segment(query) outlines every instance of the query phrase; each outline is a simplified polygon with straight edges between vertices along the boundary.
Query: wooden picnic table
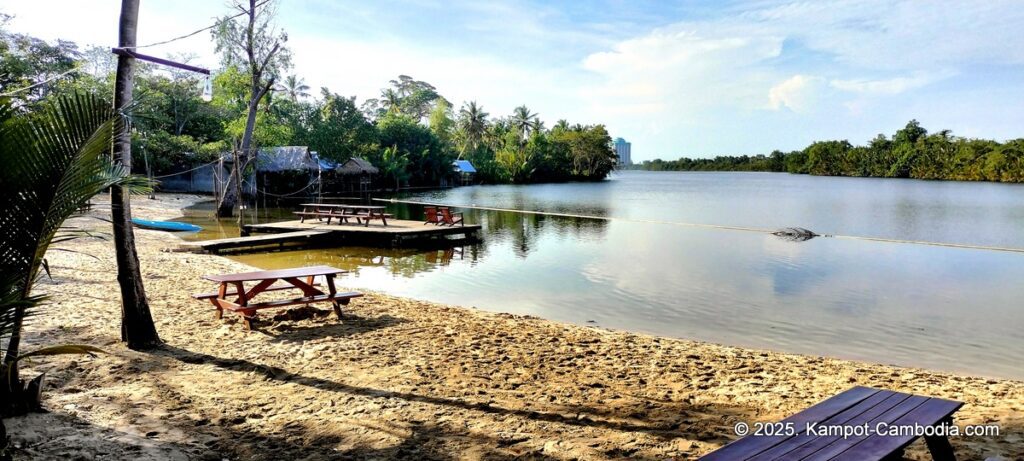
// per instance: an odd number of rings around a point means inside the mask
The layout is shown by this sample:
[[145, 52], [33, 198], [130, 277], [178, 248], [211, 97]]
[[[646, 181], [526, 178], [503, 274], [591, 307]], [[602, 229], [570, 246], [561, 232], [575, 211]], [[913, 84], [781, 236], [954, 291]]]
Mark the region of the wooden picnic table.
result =
[[[952, 415], [962, 406], [961, 402], [867, 387], [857, 386], [834, 396], [777, 423], [767, 423], [763, 426], [747, 423], [751, 434], [703, 457], [700, 461], [730, 460], [839, 460], [862, 461], [900, 459], [905, 448], [919, 437], [913, 434], [894, 435], [876, 432], [917, 425], [927, 428], [952, 425]], [[956, 459], [946, 435], [924, 436], [927, 445], [935, 461], [951, 461]], [[821, 435], [828, 427], [852, 428], [862, 426], [869, 430], [863, 435]], [[760, 435], [754, 431], [768, 427]]]
[[300, 222], [304, 222], [306, 217], [315, 217], [319, 220], [326, 217], [329, 225], [331, 219], [337, 218], [339, 223], [347, 223], [349, 218], [355, 218], [359, 224], [363, 224], [368, 227], [370, 220], [381, 220], [384, 226], [388, 226], [386, 219], [391, 216], [384, 212], [386, 208], [385, 206], [369, 205], [362, 205], [311, 203], [299, 204], [303, 207], [303, 211], [294, 213], [300, 216]]
[[[257, 310], [328, 301], [332, 303], [334, 311], [338, 318], [342, 317], [341, 305], [347, 305], [352, 298], [361, 297], [363, 293], [355, 292], [337, 292], [334, 281], [337, 275], [348, 271], [327, 266], [312, 266], [297, 268], [229, 274], [205, 275], [204, 279], [219, 283], [218, 292], [195, 294], [193, 298], [209, 300], [217, 310], [216, 318], [221, 319], [225, 310], [241, 314], [247, 329], [253, 329]], [[297, 289], [302, 292], [302, 297], [253, 303], [252, 299], [259, 294], [268, 291], [288, 290]], [[328, 291], [324, 293], [314, 281], [317, 276], [324, 278]], [[254, 286], [246, 290], [245, 282], [257, 282]], [[228, 297], [236, 297], [236, 301], [230, 301]], [[275, 284], [279, 281], [284, 284]]]

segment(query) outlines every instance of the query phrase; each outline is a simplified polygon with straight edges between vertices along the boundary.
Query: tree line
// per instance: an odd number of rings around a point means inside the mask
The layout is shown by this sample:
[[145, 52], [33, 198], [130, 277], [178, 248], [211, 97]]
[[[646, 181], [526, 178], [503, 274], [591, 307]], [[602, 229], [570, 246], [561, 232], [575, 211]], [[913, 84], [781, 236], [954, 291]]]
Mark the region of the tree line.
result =
[[1024, 138], [1002, 142], [953, 136], [949, 129], [930, 133], [915, 120], [911, 121], [891, 137], [880, 134], [865, 145], [855, 146], [845, 140], [817, 141], [802, 150], [788, 152], [774, 151], [768, 155], [719, 156], [714, 158], [685, 158], [669, 161], [659, 159], [642, 162], [633, 168], [656, 171], [760, 171], [833, 176], [873, 177], [1005, 182], [1024, 182]]
[[[221, 68], [214, 72], [212, 102], [202, 100], [203, 76], [185, 71], [170, 70], [139, 62], [135, 79], [135, 102], [131, 112], [135, 153], [134, 172], [165, 175], [204, 164], [241, 147], [248, 128], [252, 130], [250, 152], [266, 146], [306, 145], [325, 159], [342, 162], [352, 157], [363, 157], [378, 167], [391, 185], [436, 186], [452, 173], [453, 160], [467, 159], [478, 169], [477, 183], [518, 183], [601, 180], [614, 168], [616, 159], [608, 132], [603, 125], [582, 125], [560, 120], [549, 128], [525, 105], [504, 116], [492, 116], [473, 100], [456, 108], [430, 84], [402, 74], [387, 84], [378, 97], [361, 102], [324, 88], [314, 93], [301, 77], [291, 74], [290, 54], [281, 41], [262, 78], [253, 79], [253, 71], [244, 58], [244, 47], [235, 41], [247, 31], [221, 27], [212, 31], [221, 59]], [[13, 89], [60, 76], [54, 80], [11, 96], [10, 104], [27, 112], [43, 104], [50, 96], [84, 91], [108, 100], [113, 97], [115, 59], [105, 47], [80, 48], [74, 42], [63, 40], [52, 43], [31, 36], [8, 32], [2, 27], [10, 17], [0, 17], [0, 86]], [[268, 47], [277, 38], [257, 27], [254, 45]], [[247, 127], [248, 105], [257, 99], [253, 127]], [[264, 95], [254, 99], [254, 82], [270, 85]], [[189, 55], [174, 55], [171, 59], [187, 63], [195, 58]]]

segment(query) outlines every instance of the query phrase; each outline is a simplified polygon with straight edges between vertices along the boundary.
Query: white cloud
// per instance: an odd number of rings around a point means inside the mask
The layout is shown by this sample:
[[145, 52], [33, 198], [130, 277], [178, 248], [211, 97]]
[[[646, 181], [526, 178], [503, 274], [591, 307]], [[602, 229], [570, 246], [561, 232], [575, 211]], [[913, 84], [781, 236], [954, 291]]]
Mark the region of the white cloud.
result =
[[685, 27], [674, 27], [656, 30], [650, 34], [621, 42], [608, 51], [594, 53], [583, 59], [583, 68], [600, 76], [600, 81], [580, 88], [580, 95], [603, 115], [648, 113], [671, 110], [687, 114], [695, 114], [710, 106], [721, 105], [749, 108], [759, 105], [758, 91], [747, 83], [762, 77], [759, 65], [765, 61], [780, 56], [783, 37], [771, 35], [749, 36], [710, 33]]
[[923, 87], [936, 81], [952, 76], [953, 72], [938, 72], [930, 74], [923, 74], [910, 77], [899, 77], [875, 80], [865, 79], [834, 79], [828, 85], [840, 90], [869, 95], [895, 95], [911, 90]]
[[769, 107], [774, 110], [778, 110], [784, 107], [796, 112], [809, 112], [817, 101], [824, 84], [824, 79], [820, 77], [800, 75], [795, 75], [790, 78], [769, 89]]
[[[1020, 66], [1024, 61], [1018, 25], [1024, 24], [1024, 8], [1011, 1], [969, 2], [875, 1], [855, 2], [825, 0], [812, 2], [762, 2], [737, 6], [731, 15], [706, 20], [680, 22], [620, 42], [606, 50], [590, 54], [582, 62], [584, 68], [598, 75], [599, 81], [582, 89], [581, 96], [600, 117], [608, 120], [611, 128], [635, 137], [657, 137], [661, 146], [683, 145], [700, 146], [704, 136], [721, 131], [717, 125], [729, 124], [737, 134], [718, 141], [713, 153], [699, 148], [669, 147], [681, 154], [729, 153], [738, 146], [763, 144], [767, 128], [740, 127], [744, 121], [760, 126], [797, 126], [790, 121], [824, 110], [861, 118], [863, 124], [879, 118], [890, 106], [874, 100], [920, 90], [940, 80], [977, 72], [979, 66]], [[795, 147], [805, 140], [790, 136], [790, 146]], [[644, 139], [633, 150], [644, 152]], [[876, 121], [875, 130], [889, 128]], [[784, 137], [785, 133], [771, 133], [769, 137]], [[648, 122], [636, 121], [642, 115]]]

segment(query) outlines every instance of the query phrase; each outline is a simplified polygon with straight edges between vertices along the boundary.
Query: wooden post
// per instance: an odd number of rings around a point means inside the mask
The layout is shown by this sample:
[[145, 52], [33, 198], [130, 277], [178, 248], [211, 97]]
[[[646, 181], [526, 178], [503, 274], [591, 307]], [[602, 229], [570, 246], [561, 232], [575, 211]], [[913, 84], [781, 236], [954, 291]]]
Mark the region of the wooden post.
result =
[[[148, 349], [161, 344], [155, 327], [146, 297], [136, 248], [131, 220], [130, 197], [124, 187], [116, 186], [111, 189], [113, 232], [118, 270], [117, 276], [122, 298], [122, 320], [121, 337], [131, 349]], [[119, 55], [115, 80], [114, 109], [120, 113], [131, 104], [133, 94], [134, 57]], [[119, 47], [135, 48], [136, 41], [139, 0], [122, 0], [119, 31]], [[114, 163], [119, 163], [130, 169], [132, 160], [131, 153], [131, 138], [128, 126], [126, 122], [115, 136], [113, 148]]]
[[334, 281], [335, 277], [335, 274], [328, 274], [325, 276], [329, 294], [331, 296], [331, 300], [334, 312], [339, 320], [342, 319], [342, 309], [339, 303], [334, 297], [337, 293]]

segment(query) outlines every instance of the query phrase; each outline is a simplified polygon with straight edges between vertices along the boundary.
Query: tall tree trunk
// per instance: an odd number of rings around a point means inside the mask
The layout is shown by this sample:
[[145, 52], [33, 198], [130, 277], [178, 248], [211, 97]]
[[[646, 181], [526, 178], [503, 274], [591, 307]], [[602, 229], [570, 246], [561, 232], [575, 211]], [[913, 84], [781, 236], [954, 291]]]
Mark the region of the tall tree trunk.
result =
[[216, 213], [217, 217], [229, 217], [233, 216], [235, 206], [238, 200], [237, 188], [235, 186], [235, 169], [239, 161], [237, 153], [232, 163], [232, 170], [228, 172], [222, 193], [220, 202], [218, 204]]
[[[131, 220], [130, 197], [125, 188], [116, 185], [111, 191], [114, 242], [118, 269], [117, 278], [120, 287], [122, 302], [122, 339], [130, 349], [147, 349], [161, 344], [150, 311], [143, 284]], [[115, 81], [114, 107], [119, 113], [131, 103], [133, 91], [134, 58], [119, 55]], [[122, 0], [119, 33], [119, 47], [135, 47], [136, 40], [139, 0]], [[129, 128], [126, 123], [114, 139], [114, 161], [131, 169], [131, 137]]]
[[255, 98], [261, 97], [259, 88], [255, 84], [248, 110], [246, 125], [241, 141], [241, 147], [234, 152], [232, 166], [224, 190], [223, 197], [217, 208], [217, 217], [233, 217], [234, 209], [242, 197], [242, 183], [243, 171], [248, 162], [256, 119], [259, 100]]

